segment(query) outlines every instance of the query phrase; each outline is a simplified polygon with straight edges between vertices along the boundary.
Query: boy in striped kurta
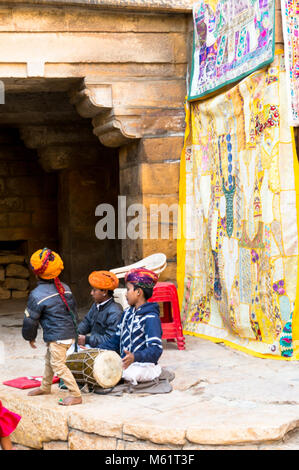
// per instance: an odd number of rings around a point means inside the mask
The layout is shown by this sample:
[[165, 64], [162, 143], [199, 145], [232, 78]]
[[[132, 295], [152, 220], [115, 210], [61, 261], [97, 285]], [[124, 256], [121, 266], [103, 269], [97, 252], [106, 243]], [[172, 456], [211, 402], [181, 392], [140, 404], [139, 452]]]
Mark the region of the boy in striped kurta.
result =
[[158, 303], [146, 302], [152, 295], [154, 286], [158, 280], [158, 276], [153, 272], [143, 268], [131, 270], [126, 276], [127, 298], [129, 306], [124, 312], [122, 318], [117, 327], [116, 333], [108, 340], [101, 344], [101, 349], [106, 349], [118, 351], [122, 358], [124, 370], [128, 368], [133, 364], [139, 363], [152, 365], [157, 363], [163, 351], [162, 344], [162, 332], [159, 307]]

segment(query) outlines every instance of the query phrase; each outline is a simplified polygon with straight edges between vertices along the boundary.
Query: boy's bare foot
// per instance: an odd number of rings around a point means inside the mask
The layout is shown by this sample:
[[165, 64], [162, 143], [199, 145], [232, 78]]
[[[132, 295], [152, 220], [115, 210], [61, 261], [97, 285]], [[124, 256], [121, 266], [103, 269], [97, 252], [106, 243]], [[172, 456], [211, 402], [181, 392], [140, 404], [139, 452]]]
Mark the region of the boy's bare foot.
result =
[[29, 393], [28, 391], [28, 396], [29, 396], [46, 395], [52, 393], [50, 392], [46, 392], [42, 390], [39, 388], [36, 389], [32, 390]]
[[80, 397], [74, 397], [70, 396], [63, 399], [59, 400], [59, 405], [66, 406], [70, 406], [83, 403], [82, 402], [82, 398]]
[[[13, 448], [11, 440], [9, 436], [4, 437], [0, 438], [0, 445], [2, 448], [2, 450], [13, 450]], [[1, 451], [1, 447], [0, 449]]]

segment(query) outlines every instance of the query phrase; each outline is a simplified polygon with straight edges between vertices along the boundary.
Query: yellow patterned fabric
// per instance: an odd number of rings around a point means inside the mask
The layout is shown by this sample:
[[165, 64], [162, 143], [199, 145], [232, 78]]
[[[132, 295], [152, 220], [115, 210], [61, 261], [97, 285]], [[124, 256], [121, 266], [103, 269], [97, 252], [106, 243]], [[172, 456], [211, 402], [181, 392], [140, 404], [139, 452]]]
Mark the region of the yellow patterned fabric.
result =
[[298, 279], [298, 166], [292, 130], [287, 123], [286, 77], [283, 54], [278, 54], [270, 66], [247, 77], [232, 89], [208, 100], [186, 104], [186, 126], [185, 143], [181, 161], [180, 195], [181, 215], [181, 236], [178, 241], [178, 286], [185, 334], [196, 335], [220, 342], [260, 357], [270, 357], [280, 359], [298, 359], [299, 338]]

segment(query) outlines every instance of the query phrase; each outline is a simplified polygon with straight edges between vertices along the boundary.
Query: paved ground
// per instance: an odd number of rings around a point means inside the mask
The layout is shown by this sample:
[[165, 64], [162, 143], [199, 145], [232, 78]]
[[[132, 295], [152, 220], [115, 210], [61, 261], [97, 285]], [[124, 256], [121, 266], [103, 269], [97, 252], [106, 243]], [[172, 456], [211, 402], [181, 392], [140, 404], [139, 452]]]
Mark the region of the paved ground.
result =
[[21, 336], [21, 329], [24, 307], [22, 302], [11, 304], [1, 303], [0, 309], [0, 339], [4, 342], [5, 360], [0, 366], [0, 397], [5, 405], [23, 416], [20, 426], [14, 434], [14, 441], [27, 448], [62, 449], [125, 449], [129, 450], [146, 449], [299, 449], [299, 363], [256, 358], [233, 350], [223, 345], [192, 337], [186, 336], [186, 351], [179, 351], [174, 343], [164, 343], [165, 348], [160, 363], [175, 372], [172, 393], [163, 395], [126, 395], [122, 397], [102, 396], [91, 394], [84, 395], [84, 405], [68, 408], [57, 405], [58, 399], [66, 394], [54, 385], [52, 396], [28, 398], [27, 392], [3, 386], [3, 380], [26, 375], [42, 375], [45, 347], [39, 332], [36, 350], [31, 349]]

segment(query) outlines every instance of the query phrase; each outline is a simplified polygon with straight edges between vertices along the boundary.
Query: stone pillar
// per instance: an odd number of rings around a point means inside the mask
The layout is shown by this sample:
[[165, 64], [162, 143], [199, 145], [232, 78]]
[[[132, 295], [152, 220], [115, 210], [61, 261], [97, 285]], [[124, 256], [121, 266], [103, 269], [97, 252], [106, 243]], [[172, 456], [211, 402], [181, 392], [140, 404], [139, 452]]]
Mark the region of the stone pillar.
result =
[[[134, 204], [137, 212], [129, 214], [125, 218], [126, 231], [117, 234], [122, 244], [122, 256], [124, 264], [130, 264], [153, 253], [162, 252], [166, 254], [168, 266], [159, 279], [176, 280], [176, 240], [173, 235], [173, 219], [170, 219], [170, 230], [169, 237], [163, 238], [161, 231], [168, 224], [156, 218], [156, 227], [158, 232], [150, 239], [150, 206], [163, 204], [166, 212], [171, 205], [178, 204], [180, 154], [183, 146], [185, 81], [181, 79], [147, 80], [138, 80], [134, 79], [123, 82], [113, 82], [109, 85], [98, 82], [94, 79], [84, 79], [84, 88], [72, 94], [71, 101], [81, 116], [92, 118], [94, 133], [105, 146], [119, 148], [120, 184], [120, 196], [126, 196], [126, 209]], [[143, 220], [143, 238], [140, 234], [141, 228], [136, 226], [136, 239], [131, 237], [129, 232], [140, 213], [141, 204], [146, 210]], [[152, 212], [152, 221], [156, 217]]]
[[179, 197], [179, 176], [180, 156], [183, 146], [183, 135], [166, 136], [162, 137], [144, 137], [137, 143], [125, 146], [120, 149], [120, 193], [127, 196], [127, 205], [141, 203], [145, 210], [143, 217], [143, 231], [142, 238], [135, 240], [128, 237], [122, 243], [122, 255], [126, 265], [137, 260], [158, 252], [164, 252], [167, 257], [167, 269], [160, 275], [160, 280], [170, 280], [176, 283], [176, 231], [177, 227], [176, 220]]

